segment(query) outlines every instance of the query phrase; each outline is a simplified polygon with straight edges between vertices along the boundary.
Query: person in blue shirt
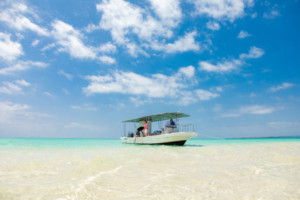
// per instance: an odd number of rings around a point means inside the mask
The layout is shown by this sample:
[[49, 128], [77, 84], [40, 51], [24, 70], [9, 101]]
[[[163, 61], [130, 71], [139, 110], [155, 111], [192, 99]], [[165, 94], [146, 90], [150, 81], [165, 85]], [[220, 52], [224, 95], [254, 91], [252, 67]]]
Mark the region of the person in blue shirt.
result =
[[170, 119], [169, 123], [168, 121], [166, 125], [166, 126], [171, 127], [175, 127], [175, 121], [174, 123], [173, 119]]
[[175, 126], [175, 121], [174, 123], [173, 119], [170, 119], [170, 125]]

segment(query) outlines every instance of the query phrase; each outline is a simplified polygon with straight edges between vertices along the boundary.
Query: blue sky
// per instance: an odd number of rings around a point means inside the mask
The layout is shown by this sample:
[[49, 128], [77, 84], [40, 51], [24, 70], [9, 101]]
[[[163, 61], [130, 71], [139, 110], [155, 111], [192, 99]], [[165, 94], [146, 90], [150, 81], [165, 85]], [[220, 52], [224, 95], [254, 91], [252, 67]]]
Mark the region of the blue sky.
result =
[[178, 111], [190, 114], [190, 118], [182, 119], [183, 123], [194, 123], [197, 133], [216, 137], [254, 137], [300, 135], [300, 95], [299, 91], [300, 55], [299, 1], [210, 0], [164, 0], [127, 1], [123, 0], [75, 1], [43, 0], [39, 1], [1, 1], [0, 6], [0, 137], [9, 137], [117, 138], [123, 134], [121, 120], [157, 113]]

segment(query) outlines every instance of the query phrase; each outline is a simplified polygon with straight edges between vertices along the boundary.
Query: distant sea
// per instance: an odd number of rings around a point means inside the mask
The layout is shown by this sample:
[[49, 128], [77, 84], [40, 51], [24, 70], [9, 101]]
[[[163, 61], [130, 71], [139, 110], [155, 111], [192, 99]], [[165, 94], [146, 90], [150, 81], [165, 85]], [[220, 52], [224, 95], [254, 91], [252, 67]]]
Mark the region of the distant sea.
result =
[[118, 139], [49, 139], [27, 138], [0, 138], [0, 200], [29, 199], [40, 200], [125, 199], [227, 199], [233, 200], [248, 199], [280, 200], [285, 199], [300, 199], [300, 138], [268, 138], [258, 139], [190, 140], [183, 146], [136, 145], [124, 144]]

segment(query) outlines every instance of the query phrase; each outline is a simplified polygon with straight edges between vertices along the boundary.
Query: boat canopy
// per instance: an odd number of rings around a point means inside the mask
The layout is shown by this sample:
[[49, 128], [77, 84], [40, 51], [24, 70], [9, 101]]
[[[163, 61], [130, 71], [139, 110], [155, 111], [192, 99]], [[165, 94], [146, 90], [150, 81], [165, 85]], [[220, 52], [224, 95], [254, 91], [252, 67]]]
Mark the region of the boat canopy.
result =
[[141, 117], [133, 119], [122, 121], [125, 122], [139, 122], [145, 120], [153, 122], [165, 120], [173, 118], [171, 119], [173, 119], [185, 117], [187, 117], [191, 116], [183, 113], [177, 112], [170, 112], [168, 113], [164, 113], [152, 115]]

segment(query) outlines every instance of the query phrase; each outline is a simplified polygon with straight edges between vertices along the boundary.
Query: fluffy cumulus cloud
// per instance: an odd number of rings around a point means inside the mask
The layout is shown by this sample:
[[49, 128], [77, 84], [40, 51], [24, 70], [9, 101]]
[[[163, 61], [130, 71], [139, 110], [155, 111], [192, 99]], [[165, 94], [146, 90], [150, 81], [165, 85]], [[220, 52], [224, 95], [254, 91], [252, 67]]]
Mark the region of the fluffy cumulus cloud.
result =
[[233, 21], [238, 18], [242, 17], [245, 13], [245, 8], [253, 6], [253, 0], [192, 0], [188, 1], [192, 3], [193, 3], [195, 7], [195, 13], [198, 15], [204, 15], [208, 16], [217, 20], [226, 20]]
[[102, 44], [102, 45], [98, 47], [98, 49], [100, 52], [109, 53], [115, 53], [117, 49], [115, 45], [114, 45], [110, 42], [106, 42], [108, 43]]
[[[190, 32], [176, 39], [172, 42], [166, 42], [161, 39], [171, 39], [173, 35], [173, 28], [177, 27], [181, 20], [182, 14], [179, 1], [175, 0], [160, 1], [156, 0], [150, 0], [151, 7], [154, 12], [154, 16], [150, 11], [123, 0], [104, 0], [96, 6], [97, 10], [102, 13], [102, 16], [98, 26], [94, 25], [89, 26], [90, 30], [98, 28], [101, 28], [110, 32], [113, 39], [117, 44], [122, 45], [127, 49], [129, 54], [136, 57], [139, 54], [146, 54], [144, 48], [162, 51], [169, 53], [191, 51], [196, 51], [200, 49], [199, 44], [195, 40], [196, 32]], [[139, 40], [133, 40], [133, 35]]]
[[24, 54], [22, 48], [21, 44], [18, 42], [13, 41], [10, 39], [11, 35], [9, 34], [4, 33], [0, 32], [0, 58], [1, 58], [5, 60], [10, 61], [14, 60], [20, 56], [20, 55]]
[[100, 47], [100, 50], [96, 48], [90, 46], [86, 46], [83, 42], [82, 40], [84, 37], [79, 31], [75, 29], [70, 25], [59, 20], [57, 20], [52, 23], [53, 29], [52, 33], [55, 38], [57, 42], [61, 47], [58, 51], [63, 51], [68, 53], [73, 57], [81, 59], [97, 59], [103, 62], [104, 63], [111, 64], [115, 63], [115, 59], [112, 58], [104, 55], [100, 56], [97, 55], [98, 51], [110, 50], [114, 49], [112, 45], [104, 47]]
[[110, 64], [112, 64], [116, 61], [112, 58], [108, 59], [108, 55], [103, 59], [102, 57], [97, 55], [97, 51], [94, 47], [88, 46], [85, 45], [82, 40], [84, 37], [79, 31], [75, 29], [70, 25], [64, 22], [59, 20], [55, 20], [52, 24], [53, 30], [52, 29], [52, 34], [56, 40], [57, 44], [60, 45], [59, 51], [65, 52], [69, 53], [72, 57], [82, 59], [97, 59], [105, 63]]
[[2, 22], [6, 24], [6, 25], [19, 31], [23, 31], [28, 30], [32, 31], [38, 34], [39, 35], [46, 36], [50, 35], [47, 29], [40, 26], [33, 22], [32, 22], [31, 18], [38, 18], [35, 12], [31, 9], [25, 4], [21, 2], [16, 2], [12, 3], [9, 1], [5, 2], [0, 4], [0, 22]]
[[217, 62], [216, 65], [206, 61], [200, 61], [199, 64], [199, 70], [202, 71], [217, 73], [228, 73], [230, 72], [239, 70], [242, 65], [244, 64], [246, 59], [255, 59], [259, 58], [264, 55], [264, 50], [260, 48], [254, 46], [252, 47], [251, 47], [248, 53], [246, 53], [240, 54], [238, 59], [233, 59], [229, 60], [223, 59], [225, 60], [221, 62]]
[[250, 49], [248, 54], [241, 54], [240, 57], [242, 59], [254, 59], [262, 57], [264, 54], [265, 53], [263, 49], [253, 46]]
[[194, 77], [195, 73], [195, 69], [194, 67], [190, 65], [191, 66], [185, 67], [183, 67], [179, 69], [179, 74], [183, 74], [184, 75], [188, 78], [190, 78]]
[[195, 70], [194, 66], [187, 66], [179, 69], [177, 73], [169, 76], [161, 74], [154, 74], [147, 76], [145, 76], [131, 72], [116, 71], [112, 74], [101, 76], [87, 76], [86, 78], [90, 83], [87, 87], [83, 88], [84, 93], [88, 95], [99, 93], [117, 93], [128, 94], [138, 96], [145, 96], [149, 98], [175, 98], [180, 99], [178, 103], [186, 105], [199, 100], [209, 100], [215, 98], [219, 96], [219, 94], [204, 90], [199, 89], [192, 92], [189, 87], [193, 85], [192, 79], [194, 78]]
[[147, 40], [151, 40], [153, 36], [158, 35], [166, 35], [170, 37], [173, 33], [156, 20], [143, 9], [130, 3], [123, 0], [105, 0], [96, 6], [97, 10], [102, 13], [102, 17], [100, 23], [101, 28], [111, 31], [111, 34], [114, 40], [118, 43], [125, 43], [130, 39], [125, 36], [129, 33], [133, 33], [137, 35], [140, 39]]
[[190, 51], [196, 51], [200, 50], [200, 46], [198, 42], [195, 41], [195, 37], [197, 33], [198, 32], [194, 31], [189, 33], [188, 33], [181, 37], [173, 43], [168, 43], [166, 44], [158, 41], [154, 42], [151, 44], [151, 48], [156, 50], [163, 51], [167, 53], [174, 53]]

